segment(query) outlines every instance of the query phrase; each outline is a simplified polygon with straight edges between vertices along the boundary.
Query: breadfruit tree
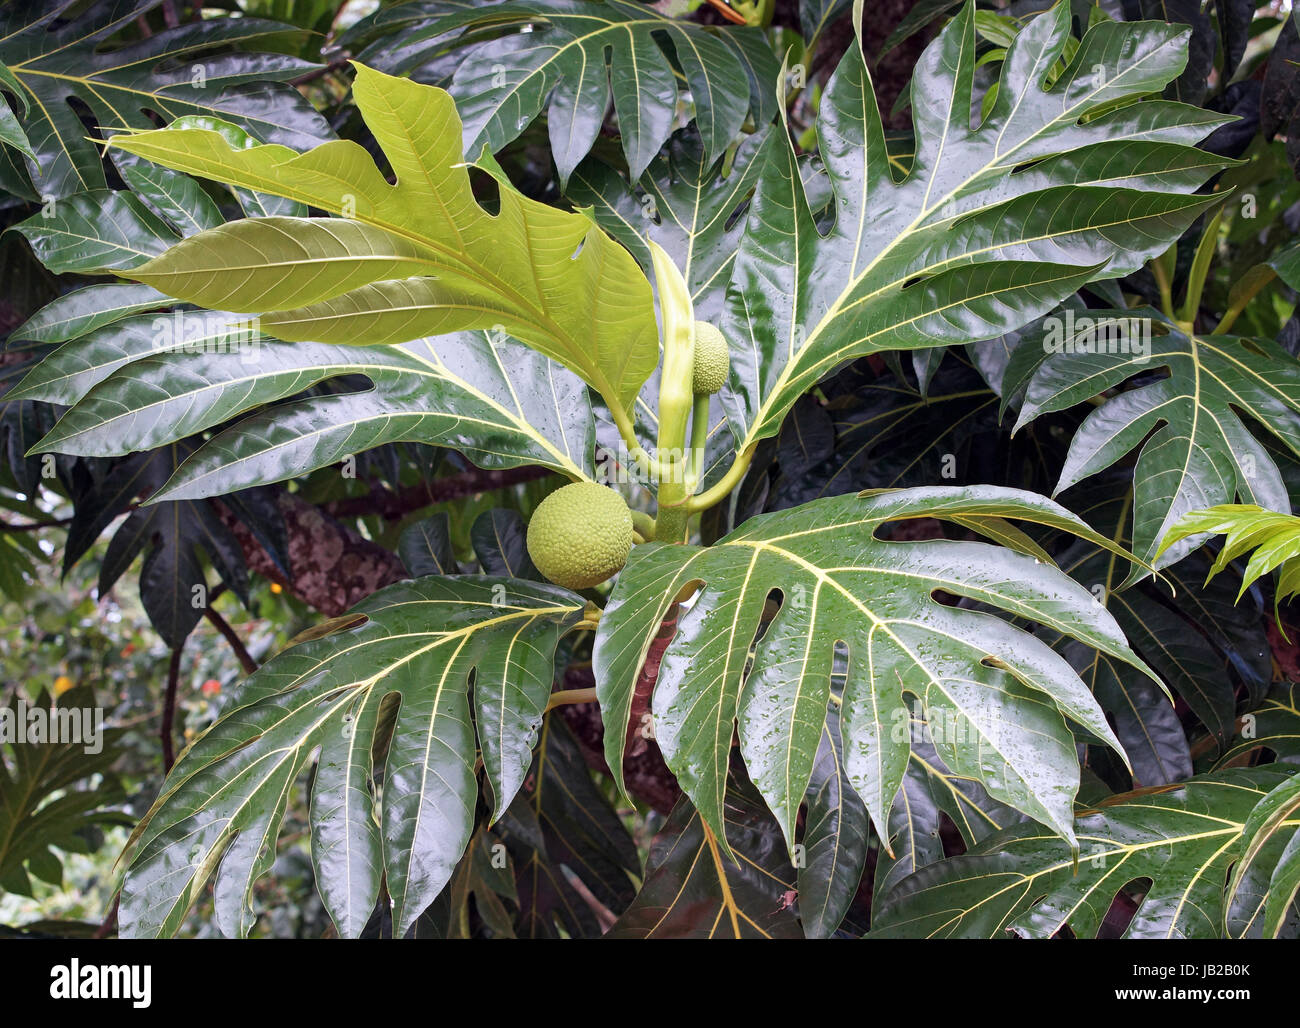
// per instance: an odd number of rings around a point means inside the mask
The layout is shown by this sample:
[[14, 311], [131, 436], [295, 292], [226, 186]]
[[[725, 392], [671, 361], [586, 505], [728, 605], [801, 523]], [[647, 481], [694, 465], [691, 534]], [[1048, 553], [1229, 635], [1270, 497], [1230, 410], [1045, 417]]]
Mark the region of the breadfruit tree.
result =
[[[360, 20], [278, 8], [296, 27], [173, 4], [101, 2], [72, 18], [53, 0], [0, 14], [0, 133], [9, 261], [35, 284], [15, 302], [0, 387], [6, 506], [60, 540], [66, 570], [97, 560], [99, 598], [134, 586], [172, 657], [153, 669], [165, 763], [124, 845], [115, 926], [124, 937], [263, 933], [293, 852], [338, 936], [717, 936], [1294, 935], [1300, 846], [1292, 689], [1270, 656], [1296, 587], [1290, 490], [1300, 483], [1300, 365], [1297, 360], [1294, 131], [1273, 115], [1296, 70], [1270, 56], [1295, 36], [1294, 22], [1132, 19], [1066, 0], [1031, 15], [1001, 4], [920, 4], [891, 38], [866, 4], [705, 4], [688, 14], [620, 0], [389, 3]], [[182, 654], [195, 631], [230, 641], [243, 668], [217, 684], [209, 717], [174, 725]], [[0, 530], [1, 590], [49, 555]], [[265, 613], [295, 627], [253, 654], [241, 637]]]

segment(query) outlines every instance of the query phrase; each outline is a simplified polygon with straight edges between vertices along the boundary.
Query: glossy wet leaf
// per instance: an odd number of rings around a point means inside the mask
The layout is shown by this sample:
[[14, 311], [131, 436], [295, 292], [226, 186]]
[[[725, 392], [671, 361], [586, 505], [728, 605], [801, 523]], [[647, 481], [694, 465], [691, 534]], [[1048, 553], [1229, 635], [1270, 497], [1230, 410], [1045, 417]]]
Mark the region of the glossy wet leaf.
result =
[[905, 876], [946, 857], [942, 831], [946, 819], [954, 825], [966, 846], [971, 847], [992, 833], [1022, 820], [1022, 815], [991, 798], [978, 783], [965, 776], [952, 774], [938, 755], [925, 722], [913, 713], [910, 729], [911, 752], [901, 788], [889, 813], [886, 839], [889, 846], [877, 850], [872, 893], [878, 904]]
[[[39, 195], [57, 197], [106, 187], [99, 151], [72, 101], [86, 106], [92, 123], [105, 137], [114, 130], [156, 128], [155, 117], [167, 121], [187, 115], [215, 116], [240, 125], [262, 141], [306, 148], [333, 135], [326, 122], [287, 81], [315, 67], [309, 63], [274, 51], [275, 37], [285, 35], [286, 26], [254, 18], [214, 18], [188, 22], [124, 44], [120, 36], [142, 15], [158, 6], [157, 0], [99, 0], [87, 6], [68, 0], [35, 0], [4, 5], [0, 13], [0, 59], [32, 99], [22, 122], [36, 159], [30, 166]], [[257, 49], [261, 43], [267, 50], [253, 57], [239, 48]]]
[[11, 333], [10, 340], [34, 343], [61, 343], [84, 336], [104, 325], [111, 324], [140, 311], [169, 306], [171, 302], [169, 298], [150, 287], [131, 283], [113, 283], [86, 286], [61, 296], [41, 309]]
[[1160, 551], [1160, 542], [1185, 513], [1241, 499], [1274, 510], [1290, 511], [1287, 490], [1273, 458], [1248, 428], [1242, 415], [1270, 431], [1289, 451], [1300, 454], [1300, 362], [1271, 341], [1239, 337], [1187, 335], [1152, 309], [1092, 313], [1093, 327], [1078, 322], [1073, 334], [1066, 327], [1060, 335], [1061, 351], [1050, 354], [1039, 366], [1029, 384], [1017, 427], [1049, 411], [1063, 410], [1140, 375], [1167, 370], [1167, 377], [1140, 378], [1133, 387], [1108, 398], [1085, 418], [1074, 437], [1057, 488], [1058, 492], [1115, 464], [1140, 446], [1136, 466], [1132, 526], [1134, 554], [1159, 566], [1175, 563], [1198, 545], [1194, 539], [1183, 539]]
[[[1234, 610], [1235, 589], [1230, 581], [1205, 583], [1206, 561], [1195, 555], [1166, 573], [1165, 579], [1121, 589], [1127, 570], [1108, 553], [1086, 542], [1075, 542], [1060, 554], [1060, 565], [1109, 609], [1135, 649], [1160, 677], [1169, 694], [1124, 664], [1067, 640], [1056, 645], [1075, 667], [1110, 715], [1131, 762], [1135, 787], [1163, 785], [1192, 776], [1192, 759], [1186, 732], [1170, 698], [1178, 694], [1200, 722], [1222, 741], [1231, 734], [1237, 709], [1236, 684], [1238, 677], [1254, 691], [1266, 687], [1271, 670], [1258, 604], [1248, 603], [1239, 611]], [[1121, 474], [1079, 492], [1079, 514], [1119, 545], [1127, 545], [1132, 501], [1131, 479]]]
[[[466, 154], [476, 155], [484, 145], [495, 153], [518, 136], [545, 111], [551, 148], [562, 185], [596, 141], [611, 104], [617, 119], [622, 150], [634, 177], [641, 175], [675, 126], [679, 100], [693, 103], [692, 115], [711, 159], [731, 144], [751, 110], [760, 125], [773, 117], [779, 63], [761, 32], [751, 27], [707, 26], [626, 0], [511, 1], [475, 5], [460, 12], [402, 23], [400, 9], [383, 21], [398, 29], [372, 43], [366, 54], [413, 68], [454, 30], [496, 29], [491, 39], [464, 46], [448, 87], [462, 113]], [[431, 4], [431, 15], [453, 5]]]
[[[1192, 195], [1220, 162], [1192, 145], [1224, 120], [1207, 112], [1158, 100], [1116, 105], [1161, 90], [1186, 64], [1186, 29], [1167, 25], [1106, 22], [1090, 29], [1065, 71], [1046, 89], [1043, 80], [1062, 52], [1070, 32], [1070, 7], [1063, 3], [1029, 21], [1007, 52], [996, 104], [977, 128], [970, 119], [975, 63], [974, 5], [969, 3], [926, 50], [917, 67], [911, 96], [916, 148], [905, 178], [897, 182], [860, 47], [851, 45], [821, 99], [817, 134], [827, 182], [806, 189], [796, 154], [780, 132], [769, 139], [746, 233], [733, 268], [723, 329], [733, 345], [731, 391], [724, 394], [740, 451], [775, 432], [796, 398], [845, 361], [875, 351], [937, 347], [1001, 335], [1043, 315], [1088, 281], [1132, 272], [1178, 237], [1212, 200]], [[829, 184], [833, 225], [820, 232], [809, 195]]]
[[1279, 761], [1291, 764], [1300, 764], [1300, 686], [1292, 682], [1278, 682], [1259, 707], [1245, 714], [1239, 721], [1237, 734], [1218, 759], [1216, 766], [1223, 767], [1238, 763], [1252, 753], [1263, 751], [1271, 754]]
[[[593, 937], [603, 934], [599, 914], [617, 917], [633, 900], [641, 870], [634, 840], [593, 779], [576, 741], [557, 710], [547, 715], [534, 759], [523, 788], [495, 828], [512, 855], [518, 899], [517, 934], [524, 938]], [[581, 892], [570, 879], [571, 875], [583, 887]]]
[[[453, 447], [488, 469], [540, 463], [576, 479], [592, 475], [594, 427], [587, 391], [575, 375], [516, 341], [470, 332], [383, 348], [280, 343], [250, 333], [241, 315], [175, 315], [126, 319], [61, 346], [23, 381], [19, 395], [73, 405], [40, 445], [41, 449], [103, 456], [147, 449], [236, 420], [195, 452], [160, 495], [176, 499], [209, 496], [289, 478], [383, 444], [401, 440]], [[161, 330], [180, 340], [178, 352], [156, 352]], [[337, 392], [302, 396], [304, 389], [336, 382]]]
[[98, 190], [66, 196], [55, 204], [50, 215], [39, 214], [13, 227], [27, 238], [35, 256], [53, 272], [88, 274], [134, 268], [164, 253], [179, 237], [133, 193], [125, 191]]
[[856, 894], [866, 865], [870, 822], [866, 809], [848, 781], [843, 768], [838, 718], [833, 710], [829, 710], [805, 798], [806, 814], [802, 858], [797, 864], [797, 886], [800, 918], [806, 937], [824, 938], [832, 936], [843, 921]]
[[471, 529], [471, 542], [485, 574], [527, 579], [540, 580], [541, 576], [528, 554], [526, 538], [526, 521], [516, 510], [495, 508], [478, 515]]
[[[1063, 509], [1044, 498], [1016, 490], [977, 487], [916, 489], [828, 499], [751, 519], [709, 548], [656, 544], [634, 548], [599, 624], [594, 657], [609, 765], [618, 776], [634, 686], [645, 655], [674, 597], [692, 583], [703, 583], [663, 656], [653, 699], [655, 735], [669, 767], [715, 834], [722, 837], [722, 798], [732, 737], [737, 728], [749, 775], [779, 820], [789, 845], [823, 732], [836, 641], [847, 646], [849, 666], [839, 723], [848, 778], [878, 826], [883, 826], [907, 766], [910, 713], [903, 695], [919, 697], [930, 721], [946, 725], [935, 741], [943, 760], [954, 772], [976, 778], [994, 796], [1070, 837], [1070, 808], [1079, 779], [1067, 717], [1118, 748], [1097, 704], [1073, 670], [1044, 644], [991, 614], [945, 605], [933, 597], [940, 590], [1053, 628], [1141, 668], [1113, 620], [1087, 592], [1048, 563], [1001, 546], [953, 540], [894, 542], [876, 536], [881, 525], [896, 519], [935, 517], [968, 525], [983, 518], [1017, 519], [1049, 526], [1112, 546]], [[763, 612], [772, 593], [781, 604], [774, 615]]]
[[1292, 777], [1279, 783], [1254, 807], [1244, 827], [1244, 846], [1234, 868], [1228, 888], [1229, 900], [1226, 916], [1226, 928], [1230, 936], [1276, 938], [1286, 931], [1293, 936], [1300, 925], [1300, 915], [1293, 908], [1300, 882], [1300, 778]]
[[[319, 892], [342, 935], [359, 935], [374, 907], [382, 877], [392, 898], [395, 933], [402, 936], [448, 882], [470, 838], [478, 792], [474, 758], [480, 753], [499, 817], [523, 782], [553, 678], [554, 649], [562, 632], [580, 618], [584, 601], [554, 586], [472, 576], [431, 577], [389, 585], [353, 608], [365, 621], [292, 647], [269, 661], [245, 682], [221, 718], [190, 746], [169, 776], [161, 796], [140, 826], [126, 876], [119, 919], [123, 936], [171, 936], [213, 875], [217, 925], [227, 935], [243, 935], [251, 925], [251, 888], [271, 866], [282, 819], [300, 774], [319, 752], [312, 787], [312, 854]], [[382, 721], [394, 716], [384, 755], [371, 761]], [[372, 778], [382, 770], [382, 795]], [[398, 704], [395, 714], [385, 703], [391, 695]]]
[[1225, 910], [1225, 890], [1234, 860], [1244, 851], [1246, 826], [1255, 806], [1294, 772], [1276, 766], [1222, 771], [1177, 785], [1113, 797], [1095, 809], [1080, 812], [1075, 828], [1081, 846], [1077, 866], [1068, 845], [1028, 822], [991, 835], [971, 852], [928, 867], [905, 879], [874, 915], [871, 934], [883, 937], [1049, 937], [1067, 927], [1075, 937], [1095, 937], [1116, 894], [1136, 880], [1151, 881], [1124, 934], [1128, 938], [1219, 938]]
[[450, 517], [446, 512], [439, 512], [407, 526], [402, 532], [398, 543], [397, 552], [408, 573], [416, 578], [432, 575], [456, 574], [459, 570], [451, 540]]
[[680, 799], [652, 845], [645, 882], [636, 898], [611, 931], [611, 938], [696, 938], [709, 939], [800, 938], [802, 934], [793, 909], [797, 895], [795, 873], [786, 854], [780, 831], [751, 786], [733, 778], [727, 788], [723, 808], [728, 835], [734, 842], [734, 857], [726, 854], [686, 798]]

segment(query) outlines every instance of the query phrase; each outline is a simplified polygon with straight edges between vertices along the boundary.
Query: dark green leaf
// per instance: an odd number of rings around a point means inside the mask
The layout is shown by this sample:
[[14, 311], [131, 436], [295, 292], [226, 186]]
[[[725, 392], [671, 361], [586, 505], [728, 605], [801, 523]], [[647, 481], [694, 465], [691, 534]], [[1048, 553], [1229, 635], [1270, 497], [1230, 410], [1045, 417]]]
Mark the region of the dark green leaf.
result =
[[158, 6], [158, 0], [97, 0], [86, 8], [72, 0], [35, 0], [29, 3], [7, 4], [0, 13], [0, 58], [30, 94], [32, 103], [24, 126], [35, 155], [33, 179], [42, 197], [60, 197], [106, 187], [99, 151], [72, 103], [84, 104], [99, 132], [156, 127], [152, 116], [169, 121], [186, 114], [216, 116], [243, 126], [263, 141], [305, 147], [332, 135], [325, 121], [287, 81], [314, 66], [270, 51], [254, 57], [233, 48], [270, 44], [286, 27], [252, 18], [212, 18], [183, 24], [124, 45], [113, 45], [138, 17]]
[[[939, 604], [932, 594], [940, 590], [1046, 625], [1143, 669], [1111, 618], [1087, 593], [1052, 566], [1002, 547], [952, 540], [890, 542], [876, 537], [881, 524], [905, 518], [1012, 518], [1051, 526], [1112, 547], [1062, 508], [1043, 498], [1014, 489], [920, 489], [833, 498], [752, 519], [710, 548], [654, 544], [634, 548], [599, 623], [594, 656], [609, 765], [619, 777], [631, 702], [642, 662], [675, 595], [691, 582], [704, 583], [663, 656], [653, 699], [655, 734], [669, 766], [703, 817], [722, 839], [722, 793], [735, 724], [748, 771], [780, 822], [789, 845], [823, 732], [836, 639], [847, 645], [849, 666], [840, 721], [848, 778], [880, 827], [902, 782], [908, 759], [906, 692], [923, 700], [946, 766], [980, 781], [992, 795], [1068, 835], [1071, 805], [1079, 780], [1066, 716], [1119, 748], [1095, 701], [1071, 668], [1047, 647], [994, 616]], [[780, 607], [759, 636], [765, 603], [779, 593]]]
[[786, 856], [780, 831], [751, 785], [733, 777], [729, 780], [722, 809], [734, 856], [728, 856], [701, 817], [684, 797], [680, 799], [652, 846], [645, 884], [609, 935], [614, 938], [798, 938], [802, 935], [792, 909], [797, 895], [794, 870]]
[[[329, 635], [302, 643], [273, 658], [245, 683], [222, 718], [181, 757], [139, 831], [122, 894], [120, 921], [123, 936], [172, 935], [213, 873], [217, 925], [227, 935], [243, 935], [251, 925], [251, 891], [255, 880], [269, 869], [281, 821], [296, 780], [319, 748], [312, 798], [312, 856], [322, 897], [342, 935], [358, 935], [371, 915], [382, 876], [393, 901], [394, 934], [402, 936], [450, 879], [472, 833], [478, 788], [474, 772], [476, 736], [499, 816], [523, 783], [553, 678], [554, 650], [561, 633], [582, 617], [583, 600], [553, 586], [480, 577], [437, 577], [397, 583], [379, 591], [352, 610], [363, 619]], [[398, 699], [383, 769], [382, 795], [375, 793], [373, 753], [388, 696]]]
[[871, 934], [883, 937], [1001, 937], [1007, 934], [1047, 938], [1068, 927], [1075, 937], [1095, 937], [1116, 894], [1137, 879], [1150, 882], [1125, 933], [1129, 938], [1217, 938], [1222, 931], [1228, 875], [1243, 846], [1247, 822], [1255, 806], [1294, 771], [1274, 767], [1231, 769], [1176, 785], [1112, 798], [1094, 810], [1081, 812], [1075, 829], [1084, 846], [1077, 858], [1060, 839], [1031, 824], [1021, 824], [992, 835], [971, 852], [924, 868], [901, 883], [874, 917]]
[[[397, 552], [408, 573], [417, 578], [432, 575], [456, 574], [459, 570], [451, 540], [450, 517], [446, 512], [432, 515], [408, 526], [400, 535]], [[485, 568], [488, 574], [498, 573]]]

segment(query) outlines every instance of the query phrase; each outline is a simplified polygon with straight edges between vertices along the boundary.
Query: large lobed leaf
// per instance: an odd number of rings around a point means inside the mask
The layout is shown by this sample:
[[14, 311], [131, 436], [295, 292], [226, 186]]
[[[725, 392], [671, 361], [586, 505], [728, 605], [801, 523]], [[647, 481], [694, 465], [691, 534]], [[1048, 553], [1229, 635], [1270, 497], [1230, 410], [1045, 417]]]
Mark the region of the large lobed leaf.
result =
[[[783, 133], [769, 139], [748, 226], [733, 268], [723, 329], [733, 345], [731, 391], [725, 396], [740, 451], [777, 432], [787, 410], [818, 380], [851, 358], [883, 350], [934, 347], [1001, 335], [1045, 313], [1091, 279], [1130, 273], [1177, 238], [1213, 200], [1192, 195], [1223, 163], [1192, 145], [1228, 118], [1162, 99], [1133, 102], [1162, 89], [1185, 65], [1187, 28], [1158, 23], [1102, 23], [1089, 30], [1067, 67], [1060, 60], [1070, 33], [1070, 4], [1062, 3], [1028, 22], [1006, 52], [994, 108], [977, 126], [971, 122], [976, 56], [973, 3], [968, 3], [926, 50], [915, 72], [912, 94], [916, 150], [905, 178], [896, 182], [866, 63], [858, 46], [851, 46], [825, 91], [817, 124], [819, 155], [826, 170], [806, 187], [797, 155]], [[810, 196], [829, 190], [833, 225], [821, 232]]]
[[780, 834], [750, 783], [734, 775], [728, 779], [723, 809], [730, 836], [736, 845], [735, 858], [725, 854], [701, 816], [685, 798], [679, 800], [651, 848], [645, 884], [609, 934], [612, 938], [800, 938], [800, 930], [793, 908], [796, 893], [794, 871], [782, 850]]
[[[969, 853], [926, 867], [903, 881], [874, 916], [871, 934], [882, 937], [1001, 937], [1007, 934], [1045, 938], [1067, 929], [1077, 937], [1096, 937], [1117, 893], [1132, 882], [1145, 879], [1150, 883], [1124, 934], [1131, 938], [1219, 938], [1229, 910], [1224, 897], [1230, 872], [1248, 842], [1267, 850], [1256, 866], [1282, 870], [1282, 877], [1294, 884], [1295, 858], [1282, 852], [1300, 825], [1284, 799], [1294, 793], [1294, 769], [1275, 766], [1225, 770], [1180, 784], [1115, 797], [1079, 815], [1076, 828], [1082, 851], [1076, 855], [1059, 839], [1026, 822], [991, 835]], [[1279, 812], [1287, 830], [1257, 839], [1270, 815]], [[1286, 787], [1267, 814], [1253, 813], [1271, 792]]]
[[287, 81], [316, 66], [280, 52], [242, 53], [237, 49], [263, 45], [267, 51], [277, 51], [276, 39], [294, 31], [286, 26], [254, 18], [212, 18], [168, 28], [134, 42], [113, 45], [121, 31], [158, 5], [158, 0], [98, 0], [87, 8], [77, 0], [35, 0], [6, 4], [0, 14], [0, 60], [28, 95], [19, 98], [28, 105], [22, 121], [35, 158], [29, 165], [36, 194], [53, 198], [106, 187], [100, 154], [73, 102], [85, 106], [99, 132], [146, 128], [187, 115], [218, 117], [242, 126], [261, 141], [304, 147], [332, 137], [328, 124]]
[[1243, 828], [1243, 842], [1228, 888], [1229, 900], [1225, 914], [1225, 929], [1233, 937], [1279, 937], [1285, 932], [1293, 937], [1300, 926], [1300, 911], [1294, 906], [1300, 886], [1300, 778], [1290, 777], [1277, 784], [1252, 810]]
[[[551, 688], [555, 648], [562, 633], [582, 618], [583, 600], [555, 586], [474, 576], [425, 578], [385, 587], [354, 608], [336, 633], [304, 641], [272, 659], [246, 681], [229, 711], [187, 750], [168, 777], [163, 793], [141, 825], [123, 887], [120, 922], [124, 936], [172, 935], [214, 872], [217, 925], [227, 935], [243, 935], [252, 924], [251, 889], [273, 862], [278, 831], [300, 772], [319, 754], [311, 793], [312, 853], [320, 893], [342, 935], [358, 936], [374, 909], [382, 879], [392, 900], [395, 934], [403, 935], [448, 882], [471, 836], [478, 795], [474, 754], [480, 754], [499, 818], [523, 783]], [[376, 788], [373, 761], [386, 750], [381, 791]]]
[[577, 741], [566, 726], [559, 710], [547, 714], [530, 772], [523, 788], [493, 830], [502, 838], [513, 859], [518, 902], [517, 935], [524, 938], [595, 937], [603, 931], [595, 911], [620, 912], [635, 898], [634, 876], [640, 878], [641, 866], [634, 840], [600, 788], [594, 783]]
[[[179, 468], [156, 498], [180, 499], [214, 495], [290, 478], [388, 442], [409, 441], [456, 448], [487, 469], [537, 463], [578, 480], [593, 475], [594, 425], [586, 388], [572, 373], [514, 340], [494, 338], [493, 333], [467, 332], [390, 347], [370, 349], [262, 340], [247, 361], [216, 348], [204, 353], [200, 334], [187, 341], [200, 352], [155, 353], [156, 317], [129, 318], [58, 348], [23, 381], [18, 395], [74, 405], [37, 447], [67, 453], [111, 455], [152, 448], [223, 424], [251, 412], [210, 439]], [[347, 376], [365, 376], [370, 387], [303, 397], [302, 391]], [[217, 338], [232, 317], [211, 322], [210, 332]]]
[[[1121, 589], [1126, 570], [1112, 555], [1086, 541], [1074, 542], [1058, 555], [1060, 566], [1104, 602], [1133, 646], [1198, 719], [1221, 741], [1231, 734], [1237, 707], [1237, 679], [1246, 685], [1251, 697], [1263, 697], [1272, 676], [1271, 657], [1258, 601], [1236, 606], [1237, 590], [1228, 579], [1204, 582], [1209, 561], [1199, 553], [1162, 573], [1162, 582], [1149, 581]], [[1150, 681], [1130, 667], [1069, 639], [1055, 644], [1080, 673], [1108, 713], [1131, 761], [1134, 787], [1168, 784], [1191, 776], [1193, 765], [1187, 734], [1174, 707]], [[1085, 520], [1122, 547], [1130, 545], [1127, 533], [1133, 494], [1131, 474], [1118, 473], [1075, 491], [1065, 499]]]
[[1231, 745], [1218, 758], [1215, 767], [1225, 767], [1240, 763], [1261, 751], [1269, 751], [1279, 763], [1300, 764], [1300, 686], [1293, 682], [1279, 682], [1257, 708], [1242, 717], [1239, 724], [1239, 730]]
[[[837, 642], [848, 651], [839, 725], [847, 776], [882, 834], [908, 764], [910, 715], [905, 693], [922, 701], [939, 756], [954, 773], [977, 779], [995, 798], [1029, 814], [1072, 840], [1070, 811], [1080, 774], [1067, 718], [1119, 750], [1100, 708], [1072, 668], [1043, 643], [990, 613], [947, 605], [934, 597], [941, 592], [1045, 625], [1145, 670], [1109, 614], [1080, 585], [1034, 556], [986, 543], [949, 540], [894, 542], [878, 537], [880, 526], [895, 520], [935, 516], [1004, 540], [1007, 517], [1046, 525], [1113, 547], [1065, 509], [1032, 493], [991, 487], [918, 489], [828, 499], [751, 519], [710, 548], [653, 544], [634, 549], [599, 624], [594, 656], [609, 766], [619, 775], [633, 694], [641, 664], [675, 597], [699, 587], [664, 654], [652, 702], [656, 736], [669, 766], [707, 824], [725, 842], [722, 807], [728, 759], [736, 726], [748, 773], [774, 813], [793, 852], [796, 820], [823, 736]], [[780, 607], [765, 625], [764, 608], [775, 593]]]
[[573, 369], [612, 403], [629, 407], [658, 360], [658, 338], [649, 283], [631, 256], [583, 215], [564, 212], [524, 197], [498, 176], [499, 211], [492, 215], [478, 203], [460, 152], [458, 115], [448, 93], [357, 66], [355, 101], [397, 179], [391, 186], [363, 147], [351, 141], [330, 142], [301, 155], [283, 146], [233, 147], [219, 130], [181, 128], [116, 136], [114, 145], [166, 167], [291, 199], [345, 217], [331, 218], [270, 217], [236, 221], [189, 237], [158, 258], [131, 269], [131, 276], [182, 300], [217, 309], [259, 314], [262, 328], [280, 340], [354, 344], [391, 343], [472, 328], [500, 328]]
[[[623, 150], [634, 177], [642, 173], [668, 137], [678, 120], [679, 82], [688, 90], [696, 123], [710, 158], [720, 156], [734, 139], [750, 112], [761, 125], [774, 116], [778, 62], [760, 29], [747, 27], [714, 27], [664, 14], [650, 5], [619, 0], [524, 0], [468, 5], [418, 0], [377, 13], [353, 29], [353, 37], [373, 40], [360, 58], [392, 72], [408, 71], [422, 78], [420, 65], [447, 44], [452, 33], [465, 29], [470, 38], [455, 41], [457, 64], [448, 87], [463, 117], [465, 153], [476, 154], [485, 146], [495, 152], [520, 135], [539, 114], [546, 112], [551, 150], [562, 184], [595, 144], [612, 101]], [[486, 41], [476, 41], [475, 32], [495, 31]]]
[[[501, 332], [465, 332], [381, 348], [282, 342], [264, 337], [243, 314], [173, 310], [144, 316], [139, 311], [167, 307], [172, 301], [149, 286], [122, 283], [87, 286], [54, 300], [12, 333], [13, 340], [58, 344], [5, 398], [18, 404], [36, 400], [71, 408], [34, 448], [89, 456], [114, 456], [146, 450], [226, 426], [191, 456], [157, 497], [196, 498], [290, 478], [380, 445], [400, 440], [453, 447], [488, 469], [539, 463], [574, 479], [593, 475], [594, 422], [588, 390], [575, 374]], [[57, 218], [34, 217], [18, 226], [38, 251], [70, 264], [85, 260], [124, 271], [165, 250], [178, 238], [129, 192], [79, 194], [60, 205]], [[220, 212], [197, 203], [197, 183], [185, 176], [162, 172], [163, 180], [136, 187], [155, 206], [173, 197], [186, 197], [191, 234], [222, 223]], [[177, 229], [184, 231], [180, 210], [168, 210]]]
[[[1197, 546], [1196, 541], [1181, 536], [1167, 548], [1159, 544], [1186, 513], [1241, 498], [1273, 510], [1290, 511], [1290, 500], [1277, 464], [1241, 418], [1242, 413], [1271, 432], [1291, 453], [1300, 455], [1300, 364], [1275, 343], [1243, 337], [1187, 334], [1152, 309], [1089, 312], [1095, 326], [1061, 334], [1062, 350], [1046, 356], [1030, 379], [1017, 424], [1023, 425], [1047, 412], [1063, 410], [1121, 384], [1133, 376], [1164, 368], [1168, 373], [1110, 397], [1087, 416], [1074, 437], [1057, 487], [1058, 492], [1111, 466], [1140, 446], [1136, 465], [1132, 525], [1134, 551], [1142, 560], [1161, 565], [1176, 562]], [[1075, 346], [1087, 333], [1116, 340], [1121, 325], [1151, 334], [1147, 342], [1116, 354], [1107, 346]]]
[[1224, 535], [1223, 544], [1209, 572], [1211, 576], [1218, 574], [1233, 561], [1253, 550], [1244, 570], [1239, 596], [1264, 574], [1280, 570], [1274, 599], [1278, 605], [1300, 590], [1300, 519], [1291, 513], [1281, 513], [1250, 504], [1226, 504], [1186, 513], [1172, 527], [1160, 543], [1159, 552], [1163, 552], [1192, 537], [1200, 538], [1208, 534]]

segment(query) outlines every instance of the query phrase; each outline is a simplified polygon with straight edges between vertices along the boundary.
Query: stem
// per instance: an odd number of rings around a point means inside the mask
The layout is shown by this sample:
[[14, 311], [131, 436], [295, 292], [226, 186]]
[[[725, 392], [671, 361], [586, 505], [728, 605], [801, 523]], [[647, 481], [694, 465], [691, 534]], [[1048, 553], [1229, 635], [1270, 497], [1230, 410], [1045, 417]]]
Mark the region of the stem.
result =
[[575, 631], [586, 630], [593, 631], [598, 627], [603, 611], [593, 603], [588, 602], [584, 610], [581, 621], [572, 626], [571, 631]]
[[164, 700], [159, 736], [161, 743], [164, 768], [165, 774], [170, 772], [175, 762], [175, 757], [172, 733], [178, 687], [182, 646], [172, 649], [169, 665], [167, 685]]
[[738, 486], [748, 469], [757, 445], [755, 442], [738, 456], [721, 480], [704, 493], [691, 497], [688, 503], [688, 509], [692, 514], [708, 509], [724, 499]]
[[60, 526], [71, 523], [73, 517], [67, 517], [29, 523], [17, 524], [11, 524], [4, 522], [0, 522], [0, 531], [7, 532], [17, 532], [36, 531], [44, 528]]
[[231, 626], [221, 614], [209, 603], [204, 610], [204, 614], [220, 634], [224, 637], [239, 661], [245, 673], [251, 675], [257, 671], [259, 667], [258, 663], [251, 655]]
[[1230, 290], [1230, 304], [1226, 312], [1210, 334], [1216, 335], [1226, 333], [1257, 294], [1276, 277], [1276, 273], [1266, 265], [1257, 265], [1249, 270], [1240, 282]]
[[656, 527], [654, 519], [644, 512], [633, 510], [631, 513], [634, 531], [641, 536], [644, 541], [653, 541], [655, 537], [655, 531]]
[[663, 338], [663, 366], [660, 380], [658, 453], [669, 455], [670, 471], [660, 479], [656, 525], [656, 538], [665, 542], [682, 542], [686, 540], [689, 515], [684, 463], [680, 463], [686, 443], [687, 425], [693, 405], [694, 316], [689, 291], [679, 269], [662, 247], [651, 241], [650, 246], [658, 290]]
[[734, 24], [743, 25], [747, 24], [746, 18], [740, 13], [734, 10], [723, 0], [708, 0], [708, 3], [716, 10], [727, 20]]
[[1172, 320], [1176, 320], [1172, 298], [1172, 285], [1169, 265], [1176, 261], [1176, 242], [1166, 253], [1161, 255], [1150, 262], [1150, 266], [1158, 287], [1162, 312]]
[[697, 488], [702, 472], [705, 449], [707, 445], [709, 424], [710, 395], [697, 395], [694, 400], [691, 417], [691, 436], [686, 475], [686, 488], [690, 494]]
[[685, 505], [685, 499], [680, 503], [670, 507], [663, 506], [662, 497], [656, 524], [656, 534], [665, 542], [683, 543], [687, 540], [690, 512]]
[[639, 442], [629, 414], [618, 405], [610, 404], [610, 413], [631, 456], [646, 476], [656, 481], [660, 481], [672, 472], [667, 468], [658, 460], [646, 452]]
[[595, 702], [597, 698], [596, 691], [594, 687], [576, 689], [560, 690], [552, 693], [549, 698], [546, 710], [550, 710], [560, 706]]

